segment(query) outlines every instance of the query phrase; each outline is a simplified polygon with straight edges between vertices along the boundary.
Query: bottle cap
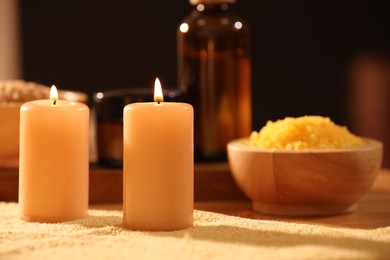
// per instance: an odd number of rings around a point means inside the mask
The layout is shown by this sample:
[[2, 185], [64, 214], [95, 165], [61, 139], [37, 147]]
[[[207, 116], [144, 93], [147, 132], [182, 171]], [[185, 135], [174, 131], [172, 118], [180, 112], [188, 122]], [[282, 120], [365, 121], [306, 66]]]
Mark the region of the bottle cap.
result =
[[191, 5], [206, 4], [217, 4], [221, 3], [219, 4], [225, 3], [229, 4], [234, 3], [237, 1], [235, 0], [189, 0], [189, 1]]

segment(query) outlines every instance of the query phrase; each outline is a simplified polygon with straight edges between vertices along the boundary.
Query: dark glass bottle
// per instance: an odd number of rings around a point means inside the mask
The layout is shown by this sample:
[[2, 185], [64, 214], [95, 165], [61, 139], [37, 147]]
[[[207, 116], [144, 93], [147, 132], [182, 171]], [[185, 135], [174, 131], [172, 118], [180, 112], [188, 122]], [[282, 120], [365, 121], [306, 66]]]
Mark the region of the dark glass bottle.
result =
[[193, 105], [195, 114], [194, 143], [196, 161], [209, 161], [226, 160], [226, 145], [231, 140], [249, 135], [251, 130], [251, 70], [250, 47], [250, 29], [245, 21], [230, 11], [228, 4], [235, 2], [231, 0], [190, 0], [190, 3], [196, 6], [189, 16], [184, 19], [177, 30], [177, 52], [178, 84], [182, 92], [186, 94], [189, 102]]

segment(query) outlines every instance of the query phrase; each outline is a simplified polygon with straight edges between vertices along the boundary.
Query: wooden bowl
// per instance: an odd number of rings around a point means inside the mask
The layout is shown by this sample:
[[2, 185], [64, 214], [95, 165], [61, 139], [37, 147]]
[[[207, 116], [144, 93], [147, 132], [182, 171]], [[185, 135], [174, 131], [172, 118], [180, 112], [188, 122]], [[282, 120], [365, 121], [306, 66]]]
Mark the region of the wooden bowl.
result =
[[236, 182], [242, 190], [252, 201], [253, 209], [259, 212], [273, 215], [296, 216], [331, 215], [349, 212], [356, 209], [358, 200], [369, 190], [376, 178], [381, 165], [382, 155], [382, 142], [365, 138], [366, 144], [353, 148], [331, 149], [315, 149], [294, 151], [290, 150], [264, 149], [249, 146], [245, 143], [246, 139], [240, 139], [232, 141], [228, 144], [228, 159], [232, 174]]

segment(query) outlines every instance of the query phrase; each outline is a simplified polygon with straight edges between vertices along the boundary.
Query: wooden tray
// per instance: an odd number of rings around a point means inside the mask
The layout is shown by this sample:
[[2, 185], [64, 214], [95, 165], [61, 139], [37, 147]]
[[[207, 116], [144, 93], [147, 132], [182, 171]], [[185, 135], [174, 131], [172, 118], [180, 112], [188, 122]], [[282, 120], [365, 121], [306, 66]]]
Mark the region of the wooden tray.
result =
[[[224, 201], [233, 200], [242, 200], [247, 201], [248, 199], [237, 186], [230, 173], [229, 168], [226, 162], [214, 164], [196, 164], [194, 176], [194, 195], [195, 201], [207, 201], [220, 200]], [[122, 169], [102, 168], [95, 164], [90, 165], [89, 186], [89, 201], [91, 204], [108, 203], [118, 203], [122, 202], [122, 196], [123, 176]], [[16, 202], [18, 199], [18, 169], [4, 169], [0, 171], [0, 201], [11, 201]]]

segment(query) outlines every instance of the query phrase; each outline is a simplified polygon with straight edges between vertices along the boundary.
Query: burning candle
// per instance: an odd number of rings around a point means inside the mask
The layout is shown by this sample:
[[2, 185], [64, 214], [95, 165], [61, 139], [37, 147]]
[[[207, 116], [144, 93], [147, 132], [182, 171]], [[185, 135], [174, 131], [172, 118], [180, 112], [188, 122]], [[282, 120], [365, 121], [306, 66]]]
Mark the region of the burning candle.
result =
[[19, 203], [21, 218], [27, 221], [42, 222], [59, 222], [79, 219], [87, 216], [88, 204], [89, 139], [89, 108], [81, 103], [63, 100], [59, 100], [56, 88], [52, 86], [50, 93], [50, 99], [33, 101], [23, 104], [20, 111], [20, 149], [19, 172]]
[[193, 109], [190, 104], [174, 102], [164, 102], [160, 82], [157, 77], [155, 84], [154, 102], [144, 103], [133, 103], [124, 107], [124, 171], [123, 190], [124, 194], [123, 207], [123, 225], [128, 228], [137, 230], [166, 231], [184, 229], [193, 225]]

